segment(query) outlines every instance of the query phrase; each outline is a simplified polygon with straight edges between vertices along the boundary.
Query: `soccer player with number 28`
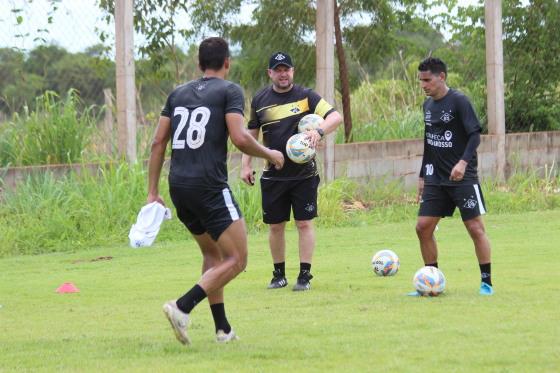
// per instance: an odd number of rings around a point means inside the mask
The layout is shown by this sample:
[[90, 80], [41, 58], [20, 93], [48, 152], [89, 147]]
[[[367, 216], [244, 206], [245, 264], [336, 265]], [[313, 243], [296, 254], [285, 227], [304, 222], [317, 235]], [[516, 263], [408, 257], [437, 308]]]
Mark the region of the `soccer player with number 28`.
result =
[[[434, 235], [434, 231], [441, 217], [450, 216], [458, 206], [464, 224], [473, 241], [480, 268], [481, 276], [480, 295], [493, 295], [493, 289], [491, 279], [491, 250], [481, 215], [486, 211], [477, 173], [477, 157], [476, 150], [480, 142], [481, 127], [471, 103], [465, 95], [446, 86], [447, 68], [444, 62], [437, 58], [430, 57], [421, 62], [418, 68], [418, 74], [421, 86], [428, 98], [423, 104], [425, 131], [423, 161], [418, 186], [418, 199], [420, 203], [416, 230], [420, 243], [421, 251], [425, 265], [437, 267], [438, 251]], [[416, 291], [408, 295], [419, 295]]]
[[199, 65], [204, 77], [179, 86], [170, 94], [162, 111], [153, 141], [149, 165], [148, 203], [156, 201], [164, 203], [158, 191], [159, 180], [167, 143], [171, 138], [172, 148], [169, 176], [170, 196], [176, 208], [178, 217], [197, 241], [203, 256], [202, 276], [196, 285], [180, 298], [164, 303], [163, 310], [180, 342], [189, 345], [190, 339], [187, 333], [191, 310], [207, 296], [215, 324], [217, 342], [228, 342], [238, 338], [226, 318], [223, 297], [223, 287], [245, 269], [247, 258], [247, 240], [245, 224], [238, 206], [227, 183], [227, 166], [226, 162], [228, 134], [235, 146], [245, 153], [264, 158], [278, 169], [283, 168], [284, 158], [281, 152], [265, 148], [254, 139], [244, 126], [244, 103], [243, 92], [239, 86], [226, 80], [230, 65], [229, 46], [223, 38], [214, 37], [203, 40], [199, 47]]

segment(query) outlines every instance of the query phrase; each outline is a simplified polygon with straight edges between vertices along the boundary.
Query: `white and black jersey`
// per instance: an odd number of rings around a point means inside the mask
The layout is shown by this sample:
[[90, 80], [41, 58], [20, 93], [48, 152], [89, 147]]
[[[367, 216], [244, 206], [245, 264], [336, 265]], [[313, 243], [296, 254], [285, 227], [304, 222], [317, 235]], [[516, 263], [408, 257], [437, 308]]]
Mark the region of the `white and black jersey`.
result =
[[425, 185], [465, 185], [478, 183], [477, 166], [477, 155], [475, 150], [471, 159], [465, 159], [468, 164], [462, 181], [449, 181], [451, 171], [464, 155], [469, 136], [475, 132], [480, 133], [481, 127], [471, 103], [465, 95], [450, 88], [448, 92], [444, 97], [437, 101], [430, 97], [423, 104], [425, 130], [424, 147], [424, 154], [420, 176], [424, 178]]
[[243, 115], [244, 107], [244, 99], [242, 90], [238, 85], [226, 80], [215, 78], [200, 78], [177, 87], [169, 96], [160, 115], [171, 118], [171, 142], [172, 150], [169, 180], [170, 185], [184, 185], [192, 187], [209, 188], [224, 188], [227, 183], [227, 146], [228, 132], [225, 120], [225, 114], [234, 112]]

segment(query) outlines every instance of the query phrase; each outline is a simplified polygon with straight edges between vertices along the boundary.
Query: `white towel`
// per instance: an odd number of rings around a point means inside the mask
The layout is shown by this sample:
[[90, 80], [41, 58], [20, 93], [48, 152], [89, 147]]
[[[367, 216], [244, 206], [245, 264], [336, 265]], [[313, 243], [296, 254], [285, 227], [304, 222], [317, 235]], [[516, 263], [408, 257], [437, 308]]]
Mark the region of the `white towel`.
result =
[[157, 202], [152, 202], [142, 207], [137, 217], [136, 224], [133, 224], [129, 233], [130, 246], [134, 248], [144, 247], [152, 245], [159, 231], [163, 220], [167, 220], [171, 219], [171, 210], [168, 208]]

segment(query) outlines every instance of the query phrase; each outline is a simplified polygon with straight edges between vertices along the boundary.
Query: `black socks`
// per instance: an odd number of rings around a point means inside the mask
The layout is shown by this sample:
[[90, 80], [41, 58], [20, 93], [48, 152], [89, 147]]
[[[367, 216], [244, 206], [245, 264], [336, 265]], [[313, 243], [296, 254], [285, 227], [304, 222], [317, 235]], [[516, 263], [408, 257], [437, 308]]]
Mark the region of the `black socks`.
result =
[[305, 272], [310, 273], [311, 265], [310, 263], [305, 263], [301, 262], [300, 265], [300, 271], [299, 276], [301, 277]]
[[281, 274], [285, 277], [285, 262], [282, 262], [278, 263], [274, 263], [274, 270], [275, 272], [279, 272]]
[[481, 278], [482, 282], [483, 282], [491, 286], [492, 286], [491, 277], [491, 263], [488, 263], [484, 264], [479, 264], [481, 274]]
[[177, 307], [183, 312], [188, 314], [198, 303], [204, 299], [207, 295], [203, 289], [197, 284], [184, 295], [176, 301]]
[[231, 327], [226, 317], [225, 312], [224, 303], [219, 303], [210, 305], [211, 310], [215, 325], [215, 331], [222, 330], [227, 334], [231, 332]]
[[437, 268], [438, 268], [438, 262], [436, 262], [429, 264], [425, 264], [425, 266], [431, 266]]

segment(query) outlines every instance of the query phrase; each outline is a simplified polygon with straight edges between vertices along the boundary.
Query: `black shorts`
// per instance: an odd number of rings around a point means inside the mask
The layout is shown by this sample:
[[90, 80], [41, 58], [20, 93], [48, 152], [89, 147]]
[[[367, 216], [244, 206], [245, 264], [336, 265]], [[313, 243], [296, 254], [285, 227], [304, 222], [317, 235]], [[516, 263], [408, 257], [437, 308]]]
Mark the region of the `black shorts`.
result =
[[472, 219], [486, 213], [486, 208], [481, 188], [477, 183], [473, 185], [447, 186], [425, 185], [420, 203], [418, 216], [426, 216], [441, 217], [452, 216], [456, 207], [458, 207], [463, 221]]
[[177, 216], [192, 234], [199, 235], [208, 232], [213, 240], [217, 241], [220, 236], [233, 222], [242, 218], [242, 215], [237, 203], [234, 198], [228, 186], [222, 189], [209, 189], [191, 188], [183, 186], [170, 185], [170, 195], [177, 212]]
[[261, 179], [262, 204], [264, 224], [276, 224], [290, 220], [290, 211], [293, 210], [294, 219], [299, 221], [306, 220], [311, 220], [317, 216], [317, 193], [320, 180], [319, 176], [314, 176], [309, 178], [298, 180], [277, 180]]

